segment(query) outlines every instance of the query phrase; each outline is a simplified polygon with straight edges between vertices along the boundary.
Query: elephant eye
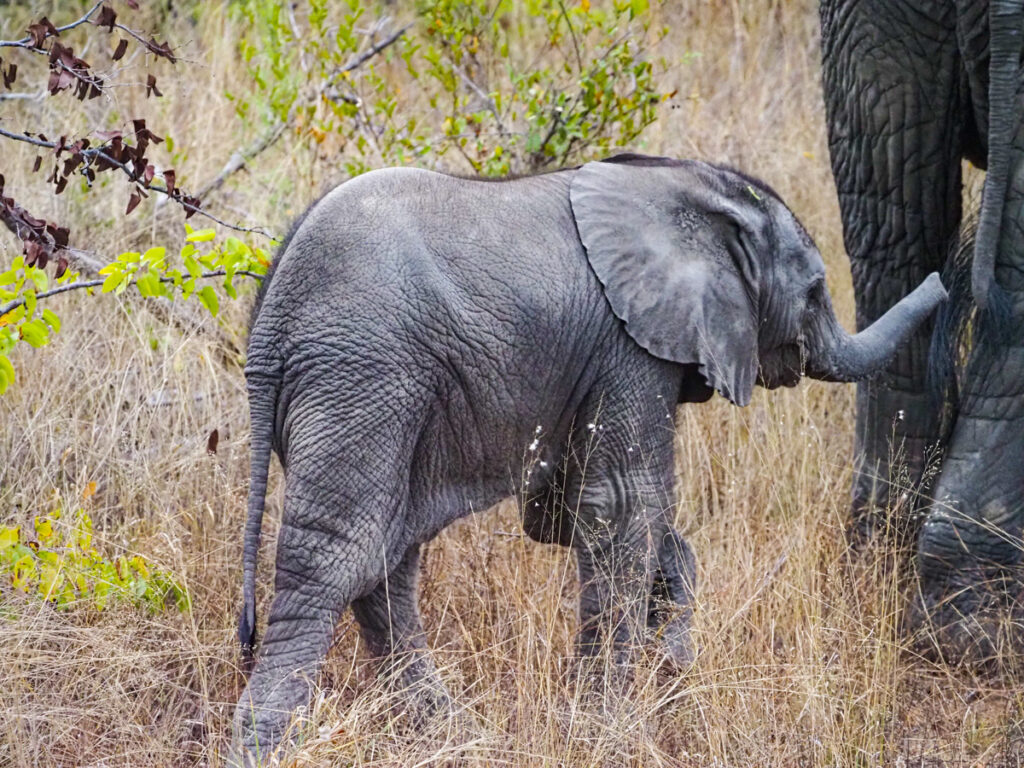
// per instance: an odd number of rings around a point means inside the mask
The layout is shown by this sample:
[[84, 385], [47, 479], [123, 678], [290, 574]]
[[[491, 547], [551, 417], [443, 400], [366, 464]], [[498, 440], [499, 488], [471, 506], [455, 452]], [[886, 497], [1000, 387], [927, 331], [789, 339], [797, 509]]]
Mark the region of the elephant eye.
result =
[[805, 304], [808, 309], [816, 307], [820, 305], [822, 292], [824, 288], [824, 283], [823, 279], [815, 279], [807, 289], [805, 296]]

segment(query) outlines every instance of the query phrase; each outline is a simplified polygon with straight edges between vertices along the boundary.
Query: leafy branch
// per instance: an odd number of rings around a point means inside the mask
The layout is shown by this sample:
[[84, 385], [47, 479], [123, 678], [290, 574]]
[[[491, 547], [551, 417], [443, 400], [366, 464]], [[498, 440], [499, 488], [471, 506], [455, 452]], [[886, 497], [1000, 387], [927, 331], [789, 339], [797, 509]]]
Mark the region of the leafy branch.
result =
[[197, 284], [215, 278], [222, 278], [221, 288], [232, 300], [238, 296], [233, 280], [239, 275], [259, 279], [265, 275], [270, 263], [267, 252], [229, 236], [224, 243], [203, 253], [196, 245], [215, 240], [216, 232], [212, 229], [194, 230], [186, 224], [186, 241], [179, 253], [179, 266], [170, 264], [164, 247], [152, 247], [143, 253], [125, 252], [99, 271], [100, 278], [79, 281], [77, 273], [67, 269], [58, 279], [58, 285], [51, 288], [46, 272], [20, 256], [15, 259], [10, 269], [0, 275], [0, 300], [7, 302], [0, 306], [0, 395], [15, 379], [15, 371], [8, 354], [20, 341], [37, 348], [48, 344], [52, 334], [61, 330], [60, 320], [51, 310], [39, 306], [40, 301], [71, 291], [100, 287], [101, 293], [122, 294], [131, 286], [143, 297], [186, 300], [194, 296], [214, 317], [219, 311], [219, 297], [213, 286]]

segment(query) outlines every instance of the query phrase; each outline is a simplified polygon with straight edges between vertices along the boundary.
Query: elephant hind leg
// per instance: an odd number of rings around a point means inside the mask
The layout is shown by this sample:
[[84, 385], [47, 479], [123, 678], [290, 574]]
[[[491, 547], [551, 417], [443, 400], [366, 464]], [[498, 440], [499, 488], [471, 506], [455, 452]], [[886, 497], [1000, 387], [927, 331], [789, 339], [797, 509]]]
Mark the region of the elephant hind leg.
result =
[[368, 494], [339, 510], [337, 501], [329, 492], [291, 485], [286, 491], [284, 516], [278, 542], [274, 599], [269, 612], [267, 629], [258, 651], [256, 664], [234, 715], [232, 750], [238, 762], [265, 761], [273, 757], [279, 744], [290, 735], [297, 710], [308, 705], [314, 684], [332, 641], [338, 618], [351, 601], [368, 590], [384, 573], [384, 553], [388, 544], [380, 522], [394, 518], [396, 503]]
[[408, 696], [416, 718], [450, 710], [451, 700], [429, 654], [418, 607], [417, 582], [420, 560], [420, 545], [413, 545], [372, 591], [352, 603], [353, 612], [360, 626], [363, 637], [372, 655], [381, 661], [380, 673], [389, 683]]

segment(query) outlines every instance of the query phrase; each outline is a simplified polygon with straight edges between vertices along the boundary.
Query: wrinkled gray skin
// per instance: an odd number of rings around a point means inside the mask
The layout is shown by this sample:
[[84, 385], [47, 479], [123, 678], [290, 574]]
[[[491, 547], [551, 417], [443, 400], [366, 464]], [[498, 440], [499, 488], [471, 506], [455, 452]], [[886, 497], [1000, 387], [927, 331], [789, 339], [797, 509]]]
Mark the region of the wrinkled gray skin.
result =
[[715, 391], [745, 406], [756, 382], [768, 387], [798, 383], [802, 360], [809, 375], [840, 382], [873, 374], [946, 296], [936, 274], [865, 333], [851, 338], [836, 322], [825, 286], [823, 260], [805, 231], [771, 189], [738, 173], [700, 163], [624, 155], [610, 161], [520, 180], [487, 182], [410, 169], [384, 169], [344, 183], [312, 207], [284, 249], [254, 317], [246, 367], [252, 419], [252, 484], [245, 540], [245, 595], [239, 635], [247, 648], [255, 638], [254, 578], [267, 471], [272, 446], [285, 465], [286, 487], [273, 603], [256, 665], [235, 717], [235, 754], [269, 753], [310, 690], [341, 612], [351, 604], [369, 648], [408, 686], [425, 688], [426, 707], [445, 707], [446, 695], [428, 655], [415, 599], [419, 548], [454, 520], [514, 494], [523, 500], [524, 528], [533, 538], [574, 548], [581, 582], [579, 652], [591, 655], [608, 640], [623, 661], [634, 643], [657, 635], [669, 656], [683, 665], [692, 657], [688, 628], [694, 576], [693, 554], [674, 528], [673, 412], [678, 401], [704, 401]]
[[[929, 273], [943, 268], [962, 228], [962, 158], [987, 170], [970, 277], [951, 266], [953, 298], [942, 315], [934, 340], [930, 321], [895, 355], [886, 375], [858, 386], [856, 447], [859, 463], [853, 490], [854, 534], [867, 537], [881, 524], [915, 542], [920, 582], [912, 585], [908, 627], [939, 630], [920, 634], [926, 648], [953, 658], [990, 658], [1024, 642], [1024, 631], [1000, 632], [1000, 620], [1021, 615], [1024, 508], [1024, 154], [1024, 121], [1020, 120], [1022, 0], [823, 0], [821, 7], [824, 86], [832, 160], [854, 280], [858, 327], [866, 327]], [[919, 497], [902, 482], [890, 487], [890, 451], [902, 448], [911, 486], [921, 488]], [[922, 475], [929, 450], [939, 446], [945, 456], [937, 480]], [[947, 359], [958, 339], [971, 348], [964, 362]], [[887, 508], [899, 513], [887, 520]]]

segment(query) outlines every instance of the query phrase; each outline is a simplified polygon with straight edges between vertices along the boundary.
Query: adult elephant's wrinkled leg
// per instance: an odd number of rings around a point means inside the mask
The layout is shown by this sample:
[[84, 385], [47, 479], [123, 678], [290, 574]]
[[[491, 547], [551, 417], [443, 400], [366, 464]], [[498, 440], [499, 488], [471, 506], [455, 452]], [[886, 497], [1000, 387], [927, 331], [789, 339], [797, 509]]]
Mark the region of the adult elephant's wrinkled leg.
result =
[[[824, 85], [831, 157], [842, 214], [845, 245], [851, 261], [859, 330], [872, 323], [931, 272], [941, 269], [961, 216], [961, 154], [967, 97], [959, 71], [953, 4], [930, 2], [927, 14], [907, 3], [876, 0], [853, 3], [842, 0], [823, 0], [821, 5]], [[899, 531], [911, 520], [916, 494], [920, 492], [929, 448], [938, 440], [938, 410], [927, 392], [926, 379], [932, 323], [928, 321], [902, 349], [881, 378], [858, 384], [853, 493], [854, 537], [868, 538], [881, 525]], [[894, 520], [886, 513], [895, 509], [899, 514]]]
[[404, 695], [408, 696], [416, 718], [426, 718], [451, 710], [452, 702], [429, 653], [418, 607], [417, 584], [420, 561], [420, 545], [413, 545], [394, 567], [389, 570], [385, 579], [369, 594], [354, 601], [352, 608], [370, 652], [381, 661], [380, 674]]
[[[926, 645], [935, 637], [942, 652], [954, 658], [988, 658], [1004, 656], [1007, 650], [1019, 654], [1024, 646], [1022, 566], [1024, 560], [1024, 326], [1024, 126], [1018, 114], [1011, 150], [1006, 201], [996, 247], [994, 279], [988, 298], [988, 308], [975, 316], [973, 340], [961, 387], [960, 404], [950, 444], [918, 544], [920, 588], [910, 610], [910, 624], [919, 629]], [[1024, 93], [1017, 93], [1018, 105]]]

